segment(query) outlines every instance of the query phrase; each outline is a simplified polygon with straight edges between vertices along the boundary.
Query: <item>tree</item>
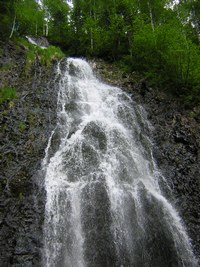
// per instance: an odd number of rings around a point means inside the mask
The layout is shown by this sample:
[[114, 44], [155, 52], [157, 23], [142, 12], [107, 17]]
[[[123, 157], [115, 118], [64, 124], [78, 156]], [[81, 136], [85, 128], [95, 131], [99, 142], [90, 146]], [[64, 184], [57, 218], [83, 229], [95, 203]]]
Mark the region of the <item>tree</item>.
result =
[[42, 35], [43, 17], [43, 12], [41, 8], [37, 2], [33, 0], [15, 0], [14, 5], [14, 12], [15, 12], [14, 16], [13, 21], [16, 20], [16, 24], [15, 31], [20, 35]]
[[10, 34], [12, 22], [14, 15], [14, 1], [10, 0], [11, 1], [0, 0], [0, 36], [1, 40], [4, 40], [8, 38]]
[[56, 0], [58, 1], [50, 0], [43, 0], [43, 8], [45, 15], [46, 27], [48, 27], [48, 31], [46, 31], [46, 34], [51, 42], [55, 44], [58, 44], [63, 47], [67, 47], [68, 45], [69, 25], [69, 7], [66, 1], [62, 0]]

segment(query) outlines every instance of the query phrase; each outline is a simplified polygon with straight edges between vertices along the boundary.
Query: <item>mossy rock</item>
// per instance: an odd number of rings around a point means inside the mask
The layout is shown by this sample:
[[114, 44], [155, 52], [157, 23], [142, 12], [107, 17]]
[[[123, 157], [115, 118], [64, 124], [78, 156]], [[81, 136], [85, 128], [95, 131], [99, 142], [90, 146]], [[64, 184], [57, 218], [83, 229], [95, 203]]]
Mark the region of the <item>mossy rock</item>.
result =
[[0, 104], [4, 102], [5, 101], [12, 101], [16, 96], [16, 89], [13, 87], [7, 86], [3, 86], [5, 87], [0, 88]]
[[17, 197], [21, 197], [25, 195], [27, 191], [28, 185], [28, 176], [26, 172], [27, 171], [21, 171], [13, 178], [9, 181], [9, 190], [12, 195], [12, 196]]

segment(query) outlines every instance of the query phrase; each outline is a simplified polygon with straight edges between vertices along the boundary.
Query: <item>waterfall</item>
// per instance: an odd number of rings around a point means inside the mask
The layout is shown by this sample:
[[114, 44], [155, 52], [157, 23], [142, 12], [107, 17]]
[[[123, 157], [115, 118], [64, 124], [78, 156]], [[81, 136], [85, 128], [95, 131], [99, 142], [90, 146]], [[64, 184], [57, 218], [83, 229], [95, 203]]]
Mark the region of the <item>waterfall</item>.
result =
[[88, 63], [84, 60], [68, 58], [63, 60], [58, 64], [55, 88], [58, 92], [57, 109], [57, 124], [50, 137], [43, 162], [43, 168], [45, 172], [45, 180], [46, 198], [44, 232], [44, 249], [43, 266], [48, 267], [130, 267], [158, 267], [177, 266], [193, 267], [198, 266], [191, 250], [190, 243], [179, 215], [160, 188], [167, 187], [167, 183], [155, 164], [152, 154], [152, 142], [150, 137], [152, 130], [144, 109], [138, 105], [124, 92], [119, 88], [107, 85], [97, 79]]

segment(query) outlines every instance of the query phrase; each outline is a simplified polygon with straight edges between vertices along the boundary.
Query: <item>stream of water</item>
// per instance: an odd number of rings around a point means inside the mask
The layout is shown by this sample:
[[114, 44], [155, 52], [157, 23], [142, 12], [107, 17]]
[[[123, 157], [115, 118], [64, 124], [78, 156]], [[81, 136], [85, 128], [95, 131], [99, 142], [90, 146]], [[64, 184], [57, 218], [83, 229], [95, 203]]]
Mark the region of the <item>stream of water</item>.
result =
[[[119, 88], [107, 85], [97, 79], [88, 63], [84, 60], [68, 58], [63, 60], [58, 64], [55, 88], [58, 92], [57, 107], [57, 125], [50, 137], [43, 163], [43, 168], [46, 174], [45, 179], [46, 200], [44, 232], [44, 253], [43, 266], [48, 267], [154, 267], [196, 267], [197, 263], [191, 250], [190, 243], [179, 215], [160, 188], [161, 184], [167, 187], [167, 183], [159, 171], [152, 156], [151, 127], [146, 117], [145, 110], [134, 102], [128, 95]], [[54, 153], [50, 153], [52, 145], [57, 141], [58, 147]]]

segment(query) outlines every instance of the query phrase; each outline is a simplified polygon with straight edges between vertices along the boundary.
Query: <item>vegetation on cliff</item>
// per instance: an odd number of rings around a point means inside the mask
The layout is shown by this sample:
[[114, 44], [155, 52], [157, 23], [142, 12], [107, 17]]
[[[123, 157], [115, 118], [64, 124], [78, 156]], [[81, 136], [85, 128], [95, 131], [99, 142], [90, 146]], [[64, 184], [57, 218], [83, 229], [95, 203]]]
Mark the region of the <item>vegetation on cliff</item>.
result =
[[0, 266], [41, 266], [40, 262], [42, 247], [42, 230], [44, 211], [43, 212], [44, 198], [43, 194], [38, 187], [42, 179], [38, 173], [50, 133], [55, 124], [56, 114], [56, 105], [57, 93], [52, 84], [54, 73], [51, 67], [41, 63], [36, 53], [27, 66], [27, 54], [31, 53], [35, 48], [26, 43], [9, 41], [5, 44], [1, 44], [2, 49], [0, 55], [0, 123], [1, 127], [0, 134], [0, 170], [1, 168], [0, 180]]
[[[199, 44], [200, 22], [200, 2], [196, 0], [181, 1], [165, 0], [142, 0], [138, 1], [134, 0], [115, 0], [111, 1], [97, 0], [86, 1], [82, 0], [71, 1], [59, 0], [55, 1], [51, 0], [36, 1], [34, 0], [24, 0], [4, 1], [0, 0], [0, 16], [1, 20], [0, 31], [0, 37], [4, 40], [18, 36], [31, 35], [47, 36], [51, 43], [61, 47], [68, 55], [89, 56], [94, 56], [117, 62], [120, 68], [129, 73], [137, 71], [144, 75], [154, 87], [162, 88], [180, 98], [188, 105], [199, 106], [200, 84], [200, 55]], [[73, 5], [69, 4], [73, 1]]]

